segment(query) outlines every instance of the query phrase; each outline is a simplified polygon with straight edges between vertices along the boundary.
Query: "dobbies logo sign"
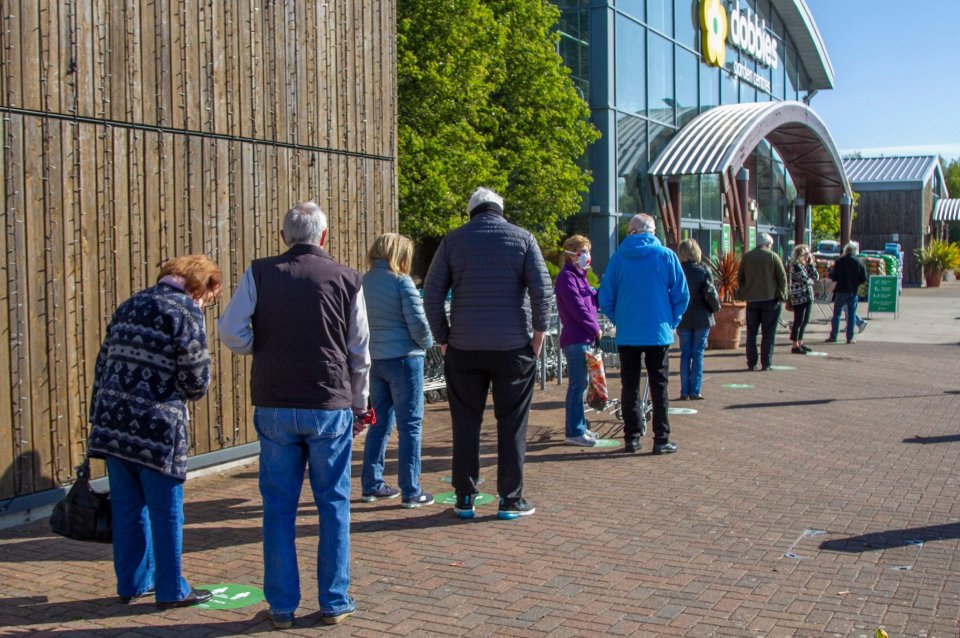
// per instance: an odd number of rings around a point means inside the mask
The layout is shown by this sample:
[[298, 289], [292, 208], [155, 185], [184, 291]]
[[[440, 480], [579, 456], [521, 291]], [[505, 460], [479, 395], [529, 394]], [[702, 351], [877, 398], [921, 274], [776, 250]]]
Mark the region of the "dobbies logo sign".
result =
[[702, 48], [704, 59], [708, 64], [719, 67], [723, 67], [725, 63], [726, 42], [728, 31], [728, 21], [726, 12], [720, 0], [701, 0], [700, 9], [700, 22], [702, 37]]

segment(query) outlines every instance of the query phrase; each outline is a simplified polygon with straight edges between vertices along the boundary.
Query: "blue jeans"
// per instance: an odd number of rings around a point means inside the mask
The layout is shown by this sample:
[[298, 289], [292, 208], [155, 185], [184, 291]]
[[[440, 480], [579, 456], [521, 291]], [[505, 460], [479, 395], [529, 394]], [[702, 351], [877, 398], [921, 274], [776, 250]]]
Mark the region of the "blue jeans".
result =
[[581, 343], [579, 344], [570, 344], [562, 349], [567, 362], [568, 378], [568, 387], [566, 395], [566, 414], [565, 437], [581, 437], [587, 430], [584, 407], [584, 394], [588, 385], [588, 374], [586, 360], [586, 353], [591, 344]]
[[404, 499], [417, 496], [421, 491], [419, 480], [421, 468], [421, 429], [424, 410], [423, 378], [424, 355], [389, 359], [373, 360], [370, 372], [370, 397], [378, 422], [369, 429], [365, 439], [361, 477], [363, 493], [372, 493], [383, 487], [383, 470], [388, 440], [395, 423], [398, 431], [398, 482]]
[[182, 481], [162, 474], [158, 471], [117, 458], [108, 456], [106, 460], [110, 485], [113, 533], [113, 559], [117, 582], [117, 594], [122, 597], [138, 596], [156, 587], [156, 602], [175, 602], [189, 595], [191, 588], [181, 574], [182, 534], [183, 530]]
[[309, 478], [319, 516], [318, 554], [317, 575], [320, 612], [325, 615], [335, 615], [355, 609], [355, 602], [348, 596], [350, 548], [349, 536], [350, 518], [349, 506], [353, 416], [351, 410], [320, 410], [255, 407], [254, 423], [261, 440], [259, 484], [263, 505], [264, 592], [272, 611], [280, 613], [292, 613], [300, 603], [300, 582], [295, 543], [297, 513], [305, 469], [309, 466]]
[[681, 396], [687, 397], [700, 395], [703, 369], [703, 357], [707, 342], [709, 327], [692, 330], [677, 330], [681, 349], [680, 364]]
[[859, 297], [857, 293], [836, 293], [834, 297], [834, 304], [831, 325], [830, 338], [835, 339], [839, 332], [840, 316], [843, 311], [846, 316], [846, 339], [849, 341], [853, 339], [856, 320]]

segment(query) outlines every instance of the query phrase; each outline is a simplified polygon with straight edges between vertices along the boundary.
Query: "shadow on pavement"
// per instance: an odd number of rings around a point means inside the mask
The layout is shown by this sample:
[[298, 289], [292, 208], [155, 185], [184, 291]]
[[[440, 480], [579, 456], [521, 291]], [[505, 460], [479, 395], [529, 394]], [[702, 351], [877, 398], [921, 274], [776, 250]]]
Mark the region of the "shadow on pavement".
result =
[[798, 406], [823, 405], [836, 402], [872, 401], [877, 400], [895, 400], [921, 398], [928, 398], [939, 397], [943, 394], [950, 394], [955, 393], [952, 391], [946, 391], [942, 393], [919, 394], [909, 395], [890, 395], [867, 397], [835, 398], [791, 401], [775, 402], [762, 402], [754, 403], [732, 404], [723, 408], [728, 410], [739, 409], [770, 408]]
[[[131, 605], [122, 605], [115, 596], [77, 601], [50, 602], [47, 596], [34, 596], [18, 598], [0, 598], [0, 606], [6, 613], [0, 617], [0, 626], [6, 627], [38, 623], [49, 623], [82, 620], [93, 620], [131, 616], [138, 616], [155, 611], [152, 605], [147, 606], [135, 604]], [[4, 635], [12, 635], [5, 632]]]
[[878, 532], [840, 539], [834, 539], [821, 543], [820, 549], [830, 551], [853, 553], [860, 553], [870, 551], [876, 551], [917, 544], [921, 542], [948, 540], [960, 538], [960, 523], [946, 524]]
[[945, 443], [960, 441], [960, 434], [955, 434], [951, 435], [942, 435], [938, 436], [922, 437], [918, 435], [911, 438], [902, 439], [904, 443], [928, 444]]
[[[132, 618], [163, 613], [155, 609], [151, 603], [127, 605], [119, 603], [116, 597], [101, 598], [78, 601], [49, 602], [46, 596], [0, 599], [0, 607], [9, 613], [0, 617], [0, 627], [11, 627], [40, 624], [93, 621], [126, 617]], [[47, 636], [94, 634], [98, 636], [121, 636], [134, 634], [139, 635], [148, 628], [152, 635], [167, 633], [174, 635], [201, 629], [204, 636], [227, 636], [274, 631], [265, 610], [250, 606], [250, 620], [221, 623], [201, 622], [183, 622], [170, 617], [170, 625], [134, 623], [127, 627], [103, 628], [99, 627], [39, 630], [35, 628], [25, 628], [21, 630], [4, 630], [3, 636], [32, 636], [40, 634]], [[305, 616], [302, 621], [304, 625], [312, 624], [309, 616]], [[188, 611], [179, 611], [174, 613], [191, 613]]]

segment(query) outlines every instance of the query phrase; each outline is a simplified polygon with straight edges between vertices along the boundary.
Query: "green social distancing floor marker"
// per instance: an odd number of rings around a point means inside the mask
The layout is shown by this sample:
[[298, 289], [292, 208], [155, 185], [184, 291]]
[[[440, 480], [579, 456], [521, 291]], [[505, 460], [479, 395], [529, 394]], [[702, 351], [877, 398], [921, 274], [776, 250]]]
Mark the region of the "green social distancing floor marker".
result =
[[[435, 502], [444, 505], [456, 505], [456, 492], [443, 492], [441, 493], [435, 494]], [[493, 495], [485, 493], [478, 493], [474, 500], [474, 504], [478, 506], [493, 502], [495, 498]]]
[[755, 387], [753, 384], [733, 383], [727, 383], [720, 386], [722, 387], [732, 389], [751, 389]]
[[771, 368], [772, 370], [781, 371], [789, 371], [796, 370], [796, 366], [780, 365], [772, 365]]
[[201, 609], [235, 609], [250, 606], [264, 601], [265, 597], [262, 590], [252, 586], [241, 584], [228, 584], [223, 583], [212, 585], [201, 585], [197, 588], [210, 590], [214, 595], [209, 601], [194, 606]]
[[696, 409], [679, 407], [669, 407], [668, 410], [668, 414], [679, 415], [691, 415], [699, 413]]
[[597, 439], [596, 443], [595, 448], [614, 448], [622, 446], [619, 441], [612, 439]]
[[806, 356], [810, 356], [827, 357], [829, 353], [825, 352], [815, 351], [811, 351], [806, 353]]

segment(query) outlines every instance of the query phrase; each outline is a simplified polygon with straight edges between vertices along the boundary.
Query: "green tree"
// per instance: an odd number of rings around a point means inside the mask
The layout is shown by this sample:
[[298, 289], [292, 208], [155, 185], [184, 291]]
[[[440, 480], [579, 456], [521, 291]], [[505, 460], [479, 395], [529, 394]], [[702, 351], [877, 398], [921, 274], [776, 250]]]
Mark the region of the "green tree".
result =
[[558, 223], [580, 210], [581, 194], [588, 188], [590, 177], [577, 162], [598, 133], [588, 121], [590, 110], [579, 96], [556, 49], [559, 36], [553, 29], [559, 18], [559, 11], [554, 4], [537, 0], [497, 0], [488, 2], [503, 30], [504, 46], [504, 80], [491, 97], [493, 118], [486, 134], [497, 162], [500, 179], [506, 181], [507, 216], [514, 222], [534, 232], [543, 246], [556, 244], [562, 233]]
[[560, 16], [554, 5], [537, 0], [455, 0], [443, 4], [430, 0], [402, 0], [398, 4], [398, 172], [401, 231], [419, 239], [440, 236], [465, 221], [465, 203], [472, 189], [481, 184], [499, 190], [506, 199], [506, 217], [535, 233], [544, 247], [556, 243], [560, 236], [558, 223], [579, 210], [581, 194], [589, 184], [589, 175], [576, 163], [597, 133], [587, 120], [590, 111], [577, 94], [555, 46], [557, 36], [551, 29]]
[[465, 194], [478, 184], [490, 183], [495, 172], [487, 155], [486, 140], [477, 127], [488, 109], [488, 95], [503, 81], [496, 61], [502, 57], [500, 31], [492, 11], [478, 0], [457, 0], [441, 3], [430, 0], [401, 0], [398, 4], [397, 44], [398, 48], [398, 186], [401, 232], [416, 237], [438, 237], [461, 223], [465, 214]]
[[947, 189], [951, 198], [960, 198], [960, 159], [948, 160], [941, 156], [940, 160], [944, 173]]
[[[811, 231], [812, 241], [814, 244], [822, 240], [840, 240], [840, 209], [839, 205], [815, 205], [811, 207]], [[854, 219], [856, 217], [858, 204], [860, 196], [858, 192], [853, 192], [853, 209], [852, 214]]]
[[[951, 198], [960, 198], [960, 159], [956, 159], [948, 161], [941, 155], [940, 160], [944, 172], [945, 180], [948, 192]], [[960, 224], [951, 222], [948, 226], [948, 236], [950, 241], [960, 242]]]

